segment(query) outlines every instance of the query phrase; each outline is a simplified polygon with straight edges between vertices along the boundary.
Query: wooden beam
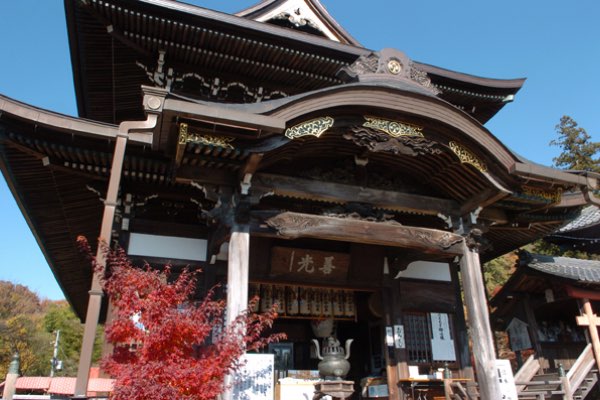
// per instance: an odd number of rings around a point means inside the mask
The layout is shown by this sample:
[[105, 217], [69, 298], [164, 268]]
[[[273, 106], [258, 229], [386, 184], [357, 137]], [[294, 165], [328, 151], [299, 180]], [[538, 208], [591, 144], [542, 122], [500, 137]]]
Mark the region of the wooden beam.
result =
[[566, 289], [567, 295], [570, 297], [580, 299], [584, 299], [586, 298], [593, 301], [600, 301], [600, 292], [596, 290], [588, 290], [568, 285], [567, 284]]
[[220, 106], [219, 107], [204, 105], [176, 99], [166, 99], [163, 110], [168, 111], [173, 111], [181, 115], [188, 116], [192, 118], [198, 118], [215, 123], [229, 126], [262, 130], [279, 133], [284, 131], [286, 127], [286, 123], [284, 119], [277, 117], [262, 115], [233, 109]]
[[478, 194], [479, 195], [474, 196], [462, 204], [460, 210], [460, 215], [463, 216], [469, 213], [474, 211], [480, 207], [483, 209], [490, 205], [495, 203], [500, 200], [506, 197], [510, 194], [504, 191], [500, 191], [496, 189], [487, 188]]
[[458, 216], [460, 207], [455, 201], [427, 196], [416, 195], [383, 190], [366, 188], [349, 185], [268, 174], [258, 173], [253, 179], [253, 189], [257, 191], [271, 192], [277, 195], [303, 199], [336, 203], [347, 203], [351, 202], [371, 204], [375, 207], [390, 210], [414, 212], [429, 215], [436, 215], [440, 213], [445, 215]]
[[493, 207], [488, 207], [483, 209], [479, 215], [479, 219], [493, 221], [500, 225], [509, 223], [509, 218], [505, 211], [501, 209]]
[[239, 182], [235, 173], [226, 170], [189, 166], [182, 166], [177, 170], [176, 183], [190, 183], [193, 181], [202, 184], [234, 186], [238, 184]]
[[240, 181], [242, 194], [247, 195], [251, 185], [251, 181], [261, 162], [263, 158], [263, 153], [252, 153], [248, 158], [244, 166], [240, 170], [238, 178]]
[[463, 241], [462, 236], [439, 230], [405, 226], [395, 223], [383, 223], [359, 220], [350, 218], [339, 218], [289, 212], [266, 215], [256, 211], [253, 215], [265, 222], [252, 233], [259, 235], [273, 236], [275, 234], [280, 237], [291, 239], [303, 237], [359, 243], [399, 247], [414, 249], [427, 253], [451, 255], [459, 255], [463, 253], [459, 244]]

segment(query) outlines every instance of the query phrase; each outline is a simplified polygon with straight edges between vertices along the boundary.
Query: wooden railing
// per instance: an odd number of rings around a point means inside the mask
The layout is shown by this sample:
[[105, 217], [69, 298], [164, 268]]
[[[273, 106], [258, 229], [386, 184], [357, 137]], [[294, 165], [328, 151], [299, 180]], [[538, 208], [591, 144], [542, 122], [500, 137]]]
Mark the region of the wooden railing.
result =
[[477, 387], [477, 383], [465, 383], [463, 386], [463, 383], [449, 379], [444, 379], [444, 391], [446, 400], [478, 400], [479, 398]]
[[572, 400], [574, 395], [588, 376], [595, 364], [595, 361], [592, 346], [590, 343], [582, 352], [566, 375], [563, 373], [558, 375], [557, 379], [547, 380], [532, 380], [537, 373], [540, 367], [539, 362], [531, 356], [515, 375], [515, 382], [520, 400], [531, 399], [542, 400], [553, 396], [560, 395], [563, 400]]
[[[542, 400], [551, 398], [553, 396], [561, 396], [563, 400], [573, 400], [574, 395], [591, 372], [595, 364], [595, 360], [591, 343], [582, 352], [566, 375], [555, 377], [558, 379], [540, 380], [533, 380], [540, 369], [540, 362], [531, 355], [515, 375], [515, 382], [519, 399], [525, 400], [527, 399]], [[476, 388], [476, 384], [473, 383], [468, 386], [463, 385], [463, 383], [447, 379], [443, 381], [446, 400], [475, 400], [479, 399]]]
[[[540, 368], [540, 362], [532, 354], [521, 367], [514, 376], [515, 382], [530, 382], [533, 378], [538, 372]], [[516, 386], [518, 394], [522, 392], [526, 387], [526, 385], [521, 385], [517, 384]]]
[[593, 352], [592, 344], [588, 344], [566, 375], [568, 379], [570, 385], [570, 389], [571, 395], [577, 391], [589, 373], [595, 365], [595, 360]]

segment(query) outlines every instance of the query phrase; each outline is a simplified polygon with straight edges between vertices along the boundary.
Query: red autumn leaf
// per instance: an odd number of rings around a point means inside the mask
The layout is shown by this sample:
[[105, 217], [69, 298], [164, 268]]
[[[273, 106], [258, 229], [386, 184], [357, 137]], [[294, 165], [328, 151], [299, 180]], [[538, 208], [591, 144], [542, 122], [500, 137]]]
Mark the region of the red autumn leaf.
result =
[[[225, 390], [224, 377], [238, 370], [240, 357], [248, 350], [255, 350], [272, 342], [282, 339], [283, 335], [263, 336], [263, 332], [271, 326], [277, 315], [274, 309], [267, 313], [257, 314], [246, 311], [229, 326], [224, 326], [225, 301], [214, 299], [214, 290], [210, 291], [198, 305], [191, 302], [196, 286], [194, 273], [184, 270], [174, 281], [169, 283], [170, 270], [168, 265], [161, 271], [147, 267], [142, 269], [133, 266], [122, 249], [112, 250], [104, 247], [108, 274], [103, 274], [103, 288], [115, 307], [116, 311], [115, 319], [106, 328], [106, 340], [114, 345], [114, 353], [102, 361], [102, 368], [115, 378], [115, 387], [111, 398], [115, 400], [146, 400], [165, 399], [188, 400], [212, 400]], [[99, 263], [91, 254], [89, 245], [84, 238], [79, 238], [80, 247], [91, 257], [94, 268], [99, 271]]]

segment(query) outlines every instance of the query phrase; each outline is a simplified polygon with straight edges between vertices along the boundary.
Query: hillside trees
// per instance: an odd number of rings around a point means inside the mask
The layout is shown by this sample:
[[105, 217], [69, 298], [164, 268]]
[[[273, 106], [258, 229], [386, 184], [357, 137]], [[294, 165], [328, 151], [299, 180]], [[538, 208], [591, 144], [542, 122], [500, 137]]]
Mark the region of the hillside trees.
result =
[[0, 377], [4, 377], [13, 354], [18, 351], [20, 355], [20, 367], [22, 373], [31, 375], [42, 374], [48, 374], [52, 349], [50, 344], [52, 338], [50, 334], [43, 329], [43, 305], [38, 296], [25, 286], [4, 281], [0, 281]]
[[[15, 351], [19, 352], [21, 374], [25, 376], [48, 376], [51, 366], [51, 361], [56, 331], [61, 330], [58, 357], [62, 362], [63, 369], [55, 372], [55, 376], [74, 376], [76, 372], [83, 332], [83, 327], [79, 319], [66, 301], [56, 301], [42, 300], [33, 292], [25, 286], [5, 281], [0, 281], [0, 379], [6, 375], [8, 366]], [[95, 360], [100, 359], [100, 347], [102, 336], [98, 334], [99, 338], [95, 350]]]
[[[54, 374], [57, 376], [76, 376], [83, 335], [83, 327], [79, 319], [75, 314], [69, 304], [64, 301], [49, 302], [46, 304], [43, 321], [43, 327], [46, 332], [53, 334], [60, 330], [60, 341], [59, 346], [58, 359], [62, 361], [62, 369]], [[101, 348], [103, 340], [103, 327], [99, 326], [94, 350], [93, 361], [99, 361], [101, 354]]]

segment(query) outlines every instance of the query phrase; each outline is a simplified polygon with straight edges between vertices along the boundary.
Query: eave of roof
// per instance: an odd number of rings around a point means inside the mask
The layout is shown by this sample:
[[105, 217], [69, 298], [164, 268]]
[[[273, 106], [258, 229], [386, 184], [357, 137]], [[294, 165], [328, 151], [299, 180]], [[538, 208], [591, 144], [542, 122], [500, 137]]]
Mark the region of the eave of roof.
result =
[[[245, 28], [256, 32], [269, 34], [282, 39], [300, 42], [342, 52], [350, 55], [357, 56], [368, 54], [375, 51], [360, 46], [340, 43], [332, 40], [300, 32], [247, 19], [242, 17], [187, 4], [174, 0], [135, 0], [142, 3], [162, 7], [218, 22]], [[511, 89], [518, 91], [523, 85], [525, 78], [509, 79], [499, 79], [482, 77], [450, 70], [428, 64], [415, 61], [418, 66], [426, 72], [447, 78], [480, 86], [487, 86], [492, 88]]]
[[[310, 50], [311, 54], [327, 54], [332, 57], [337, 57], [347, 63], [363, 55], [369, 54], [373, 51], [357, 46], [343, 44], [324, 38], [252, 20], [170, 0], [139, 0], [134, 3], [127, 0], [111, 0], [118, 5], [129, 5], [133, 7], [142, 4], [153, 9], [164, 15], [177, 15], [176, 19], [194, 20], [198, 24], [207, 23], [224, 28], [228, 32], [238, 32], [242, 37], [267, 38], [278, 41], [279, 44], [294, 51], [306, 51]], [[467, 104], [482, 102], [483, 107], [478, 107], [476, 112], [480, 122], [484, 123], [502, 108], [520, 88], [524, 79], [497, 79], [483, 78], [452, 71], [422, 63], [415, 62], [416, 66], [429, 73], [433, 83], [446, 87], [447, 92], [446, 96]], [[65, 0], [76, 91], [80, 115], [86, 116], [90, 115], [86, 109], [85, 104], [87, 95], [85, 77], [82, 76], [83, 65], [79, 65], [83, 59], [79, 57], [79, 42], [74, 15], [74, 4], [79, 0]]]
[[590, 260], [583, 260], [574, 258], [550, 256], [535, 254], [528, 254], [525, 258], [527, 268], [546, 274], [575, 281], [579, 283], [591, 284], [590, 283], [596, 284], [600, 283], [600, 261]]
[[587, 228], [593, 225], [597, 225], [600, 221], [600, 209], [596, 206], [590, 206], [583, 209], [579, 217], [574, 220], [557, 231], [559, 233], [567, 233]]
[[[364, 48], [332, 41], [332, 40], [260, 22], [255, 21], [229, 14], [179, 2], [174, 0], [135, 0], [137, 2], [167, 9], [223, 24], [229, 25], [259, 33], [265, 33], [278, 38], [285, 42], [288, 41], [296, 41], [313, 46], [317, 46], [358, 56], [370, 52], [370, 50]], [[122, 0], [126, 3], [128, 0]]]
[[74, 133], [85, 135], [103, 136], [109, 138], [115, 138], [118, 133], [118, 126], [69, 116], [35, 107], [0, 94], [0, 114], [5, 113], [14, 117], [63, 132]]

